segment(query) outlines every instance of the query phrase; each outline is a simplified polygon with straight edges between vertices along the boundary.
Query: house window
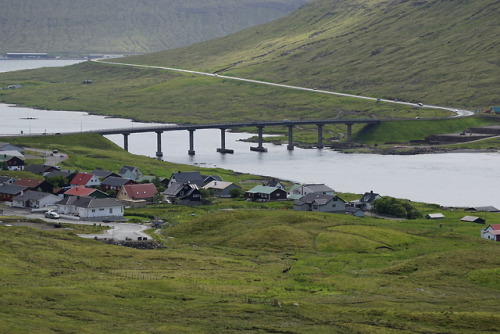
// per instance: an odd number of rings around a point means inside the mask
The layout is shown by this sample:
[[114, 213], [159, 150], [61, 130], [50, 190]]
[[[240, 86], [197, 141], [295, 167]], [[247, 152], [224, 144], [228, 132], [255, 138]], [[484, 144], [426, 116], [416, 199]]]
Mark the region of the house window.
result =
[[113, 209], [111, 207], [109, 210], [110, 215], [111, 214], [113, 213]]
[[318, 208], [319, 210], [319, 206], [317, 205], [313, 205], [313, 209], [317, 210]]
[[95, 209], [92, 209], [92, 212], [95, 212]]

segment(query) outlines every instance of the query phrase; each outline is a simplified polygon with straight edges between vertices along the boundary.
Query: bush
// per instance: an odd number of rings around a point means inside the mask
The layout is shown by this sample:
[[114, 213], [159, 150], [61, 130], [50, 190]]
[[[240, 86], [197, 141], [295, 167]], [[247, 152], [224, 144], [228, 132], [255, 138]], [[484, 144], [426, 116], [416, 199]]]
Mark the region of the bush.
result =
[[422, 217], [421, 213], [407, 201], [398, 199], [391, 197], [387, 196], [383, 196], [378, 199], [374, 202], [374, 208], [377, 213], [401, 218], [414, 219]]

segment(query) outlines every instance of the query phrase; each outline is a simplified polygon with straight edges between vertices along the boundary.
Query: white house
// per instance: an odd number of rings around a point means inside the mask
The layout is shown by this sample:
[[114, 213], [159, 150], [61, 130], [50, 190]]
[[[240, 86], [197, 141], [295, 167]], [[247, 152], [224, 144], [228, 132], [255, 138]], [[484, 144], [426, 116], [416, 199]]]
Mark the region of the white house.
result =
[[133, 180], [133, 181], [137, 181], [141, 179], [142, 178], [142, 174], [138, 168], [133, 166], [123, 166], [118, 173], [121, 177]]
[[492, 224], [494, 225], [490, 225], [486, 228], [481, 230], [481, 237], [489, 240], [500, 241], [500, 224]]
[[95, 218], [115, 220], [124, 216], [124, 205], [116, 199], [110, 198], [97, 198], [88, 197], [70, 196], [57, 203], [58, 211], [59, 213], [77, 215], [81, 218], [86, 219], [97, 219]]

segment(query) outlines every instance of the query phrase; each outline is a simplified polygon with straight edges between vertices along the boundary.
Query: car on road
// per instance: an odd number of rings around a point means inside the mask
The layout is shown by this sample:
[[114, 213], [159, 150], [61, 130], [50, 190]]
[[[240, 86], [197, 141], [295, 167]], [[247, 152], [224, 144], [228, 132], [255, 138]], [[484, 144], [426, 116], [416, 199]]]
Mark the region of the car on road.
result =
[[60, 218], [59, 214], [57, 212], [53, 211], [48, 211], [45, 213], [45, 217], [47, 218], [56, 219]]

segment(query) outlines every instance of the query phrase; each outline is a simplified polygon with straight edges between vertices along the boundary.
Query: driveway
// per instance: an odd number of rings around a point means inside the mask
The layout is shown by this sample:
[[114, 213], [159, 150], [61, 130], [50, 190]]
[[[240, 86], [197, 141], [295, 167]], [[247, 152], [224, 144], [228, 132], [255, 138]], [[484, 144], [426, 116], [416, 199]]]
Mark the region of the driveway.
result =
[[113, 239], [118, 241], [133, 240], [150, 240], [152, 237], [142, 231], [151, 227], [147, 225], [133, 223], [101, 222], [82, 221], [75, 217], [67, 215], [61, 215], [61, 218], [57, 219], [53, 219], [45, 218], [43, 213], [39, 212], [32, 212], [28, 210], [20, 208], [6, 207], [1, 206], [0, 210], [3, 210], [3, 216], [16, 216], [42, 220], [53, 223], [64, 223], [78, 225], [91, 225], [98, 224], [104, 226], [108, 226], [110, 229], [100, 234], [78, 234], [80, 237], [92, 239], [106, 240]]

